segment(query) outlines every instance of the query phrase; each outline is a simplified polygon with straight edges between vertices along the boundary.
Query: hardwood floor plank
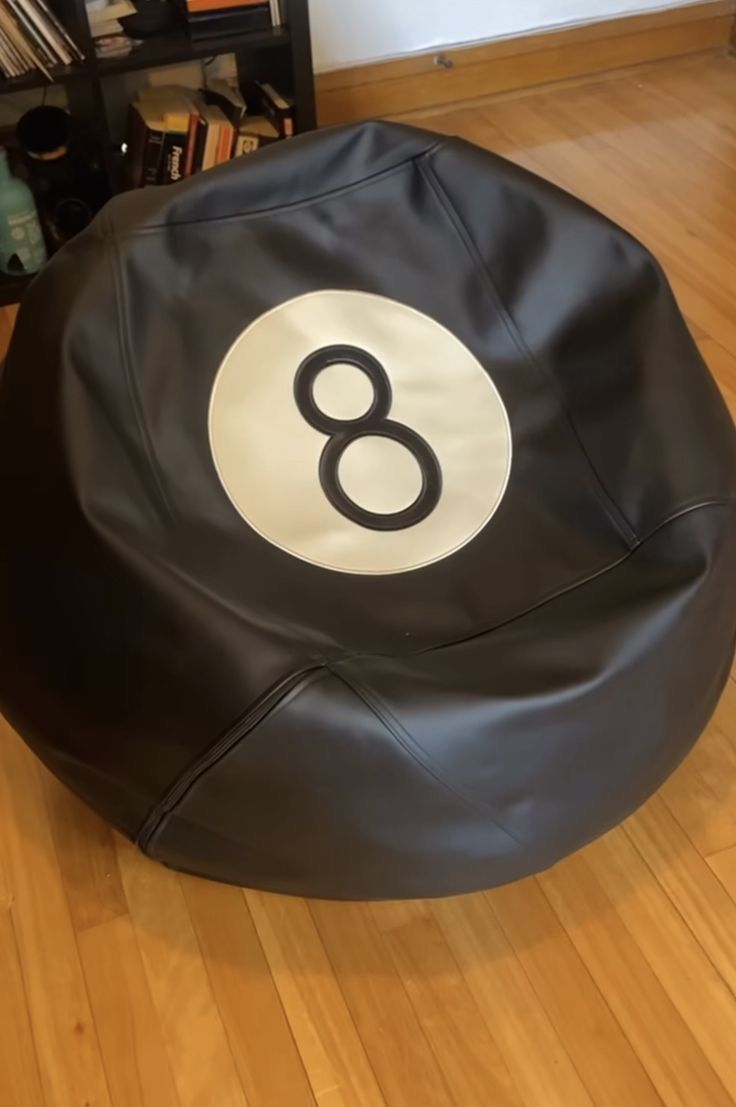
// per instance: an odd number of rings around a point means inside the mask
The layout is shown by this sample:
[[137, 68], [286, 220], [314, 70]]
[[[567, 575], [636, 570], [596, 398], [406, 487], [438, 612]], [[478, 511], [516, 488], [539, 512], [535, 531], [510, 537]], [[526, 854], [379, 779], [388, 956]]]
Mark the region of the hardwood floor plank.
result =
[[[681, 216], [685, 229], [690, 224], [724, 262], [731, 265], [736, 244], [736, 213], [733, 208], [731, 190], [726, 181], [721, 182], [720, 173], [704, 164], [708, 155], [682, 140], [676, 149], [662, 135], [658, 125], [651, 122], [645, 126], [637, 126], [631, 112], [627, 114], [618, 108], [616, 90], [621, 86], [613, 85], [611, 89], [574, 89], [559, 96], [559, 103], [569, 124], [568, 133], [580, 133], [580, 141], [596, 141], [596, 154], [602, 154], [606, 164], [615, 164], [617, 172], [638, 184], [644, 179], [648, 190], [656, 190], [658, 182], [665, 189], [674, 173], [678, 173], [678, 190], [670, 196], [669, 209]], [[590, 118], [595, 119], [595, 136], [591, 135]]]
[[734, 1030], [736, 1034], [736, 907], [671, 813], [660, 796], [656, 796], [625, 824], [625, 832], [631, 839], [658, 881], [668, 894], [699, 943], [732, 991], [734, 999]]
[[708, 864], [729, 893], [734, 903], [736, 903], [736, 846], [733, 846], [708, 858]]
[[691, 1107], [695, 1104], [707, 1104], [711, 1107], [729, 1107], [733, 1101], [704, 1055], [687, 1024], [673, 1003], [622, 920], [614, 904], [604, 890], [588, 858], [590, 851], [582, 851], [538, 877], [541, 886], [576, 949], [608, 1003], [667, 1107]]
[[592, 1107], [593, 1102], [523, 968], [504, 936], [485, 897], [479, 895], [433, 902], [430, 908], [450, 949], [459, 965], [470, 990], [522, 1096], [525, 1107]]
[[586, 856], [623, 922], [640, 948], [673, 1004], [689, 1027], [698, 1044], [730, 1095], [736, 1099], [736, 1053], [732, 1047], [736, 1036], [736, 998], [694, 937], [675, 905], [655, 878], [629, 836], [620, 827], [588, 847]]
[[244, 893], [273, 977], [318, 1103], [322, 1107], [386, 1107], [386, 1103], [308, 908], [304, 900], [248, 891]]
[[101, 924], [127, 913], [127, 904], [119, 874], [111, 829], [108, 825], [48, 773], [43, 773], [44, 791], [62, 876], [71, 912], [73, 924], [76, 931]]
[[20, 962], [10, 909], [0, 906], [0, 1103], [13, 1107], [43, 1107], [44, 1101], [28, 1011]]
[[144, 857], [132, 846], [116, 835], [119, 867], [152, 997], [162, 1029], [166, 1049], [182, 1107], [246, 1107], [246, 1101], [198, 942], [194, 932], [178, 876]]
[[242, 892], [236, 888], [190, 877], [181, 877], [184, 895], [202, 953], [249, 1107], [267, 1107], [282, 1103], [295, 1107], [312, 1107], [315, 1100]]
[[361, 904], [314, 901], [310, 906], [317, 928], [385, 1098], [389, 1107], [447, 1107], [457, 1103], [447, 1084], [368, 908]]
[[12, 909], [15, 933], [45, 1100], [48, 1107], [110, 1107], [109, 1094], [68, 907], [46, 811], [38, 762], [0, 717], [0, 833], [4, 840], [13, 895]]
[[663, 1102], [636, 1054], [534, 878], [487, 893], [488, 901], [535, 992], [597, 1107], [618, 1107], [623, 1103], [635, 1103], [639, 1107], [656, 1107]]
[[78, 937], [79, 948], [108, 1079], [113, 1107], [179, 1107], [179, 1101], [165, 1050], [161, 1028], [152, 1000], [131, 921], [128, 916], [119, 916], [94, 927], [88, 927]]
[[701, 351], [710, 369], [723, 391], [727, 390], [732, 394], [736, 394], [736, 354], [727, 350], [712, 337], [706, 336], [698, 343]]
[[716, 724], [711, 724], [684, 763], [663, 786], [661, 794], [665, 803], [691, 842], [703, 857], [736, 844], [736, 746]]
[[522, 1102], [517, 1088], [436, 921], [424, 903], [381, 903], [372, 905], [372, 912], [435, 1056], [458, 1102], [465, 1107], [485, 1107], [490, 1102], [496, 1107], [518, 1107]]
[[731, 741], [736, 742], [736, 679], [731, 676], [725, 687], [714, 716], [713, 722], [728, 736]]

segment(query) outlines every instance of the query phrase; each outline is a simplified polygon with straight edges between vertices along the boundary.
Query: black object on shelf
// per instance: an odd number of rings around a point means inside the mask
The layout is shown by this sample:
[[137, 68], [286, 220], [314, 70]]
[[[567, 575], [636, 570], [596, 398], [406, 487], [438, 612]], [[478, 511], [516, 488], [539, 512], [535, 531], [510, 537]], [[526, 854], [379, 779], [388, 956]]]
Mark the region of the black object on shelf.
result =
[[[182, 21], [169, 29], [146, 38], [127, 55], [97, 58], [90, 32], [84, 0], [47, 0], [85, 54], [85, 61], [79, 65], [58, 67], [52, 71], [55, 83], [63, 83], [66, 88], [70, 113], [93, 137], [104, 156], [104, 169], [110, 193], [122, 188], [122, 176], [119, 171], [119, 136], [113, 136], [105, 95], [106, 82], [123, 73], [175, 64], [232, 53], [236, 58], [241, 83], [257, 78], [274, 82], [285, 89], [295, 102], [295, 133], [307, 132], [316, 126], [316, 114], [308, 0], [289, 0], [287, 26], [234, 30], [226, 34], [203, 33], [202, 37], [191, 37]], [[14, 79], [0, 80], [0, 95], [48, 87], [48, 81], [42, 74], [33, 72]], [[17, 302], [28, 282], [26, 278], [0, 278], [0, 306]]]
[[170, 30], [176, 24], [177, 18], [176, 10], [170, 0], [137, 0], [135, 13], [124, 17], [120, 21], [123, 31], [133, 39], [146, 39], [160, 35]]
[[27, 178], [35, 196], [48, 247], [51, 251], [67, 241], [89, 224], [112, 193], [99, 146], [84, 124], [64, 109], [54, 106], [39, 106], [28, 111], [21, 117], [16, 128], [16, 138], [23, 155]]

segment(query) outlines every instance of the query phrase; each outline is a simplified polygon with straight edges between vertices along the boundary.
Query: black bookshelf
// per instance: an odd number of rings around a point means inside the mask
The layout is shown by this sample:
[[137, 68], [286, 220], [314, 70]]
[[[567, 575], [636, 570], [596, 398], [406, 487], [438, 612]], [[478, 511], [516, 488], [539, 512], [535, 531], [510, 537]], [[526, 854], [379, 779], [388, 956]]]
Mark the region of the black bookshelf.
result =
[[[183, 22], [158, 36], [148, 38], [126, 56], [97, 59], [89, 30], [84, 0], [52, 0], [52, 6], [85, 54], [85, 61], [75, 66], [57, 67], [52, 73], [55, 84], [65, 84], [70, 111], [93, 131], [106, 154], [111, 193], [116, 193], [122, 186], [122, 176], [119, 171], [119, 144], [121, 136], [113, 134], [106, 92], [108, 84], [126, 73], [175, 65], [225, 54], [235, 54], [239, 77], [244, 80], [254, 77], [276, 81], [295, 97], [295, 132], [303, 133], [316, 127], [316, 117], [308, 0], [288, 0], [288, 21], [284, 26], [195, 40], [190, 39]], [[17, 78], [0, 80], [0, 96], [50, 87], [43, 74], [34, 72]], [[0, 275], [0, 306], [18, 302], [31, 278]]]

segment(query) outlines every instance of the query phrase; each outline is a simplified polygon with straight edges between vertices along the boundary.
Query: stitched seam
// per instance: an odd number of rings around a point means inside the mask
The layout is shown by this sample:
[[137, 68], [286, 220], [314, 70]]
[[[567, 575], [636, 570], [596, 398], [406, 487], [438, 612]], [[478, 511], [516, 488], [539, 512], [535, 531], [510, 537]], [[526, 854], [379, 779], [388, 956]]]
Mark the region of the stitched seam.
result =
[[142, 401], [135, 376], [133, 372], [128, 320], [129, 316], [122, 266], [116, 236], [112, 233], [105, 238], [112, 252], [118, 337], [121, 359], [130, 401], [134, 416], [160, 501], [170, 519], [175, 519], [175, 514], [166, 492], [163, 476], [154, 450], [152, 440], [145, 419]]
[[269, 207], [240, 213], [194, 219], [173, 220], [124, 230], [115, 230], [116, 236], [120, 238], [133, 237], [175, 227], [185, 227], [247, 221], [274, 214], [282, 214], [300, 210], [318, 203], [369, 187], [379, 181], [401, 173], [409, 166], [441, 147], [442, 143], [436, 143], [431, 147], [397, 164], [358, 181], [323, 192], [311, 197], [290, 203], [274, 205]]
[[471, 796], [454, 784], [449, 782], [434, 764], [428, 754], [415, 741], [386, 705], [376, 694], [357, 682], [353, 676], [348, 677], [333, 666], [327, 664], [326, 668], [352, 692], [389, 732], [394, 739], [419, 767], [439, 785], [474, 811], [481, 809], [491, 813], [495, 825], [511, 840], [517, 845], [526, 848], [526, 843], [514, 835], [498, 821], [496, 812], [485, 801]]
[[[679, 519], [698, 510], [714, 507], [736, 507], [736, 496], [695, 502], [679, 507], [669, 516], [650, 530], [636, 545], [612, 563], [546, 597], [525, 610], [501, 622], [467, 636], [438, 644], [403, 656], [409, 658], [464, 644], [508, 626], [524, 618], [545, 606], [581, 588], [621, 566], [633, 556], [651, 539], [660, 531]], [[371, 655], [363, 654], [345, 660], [370, 659]]]
[[490, 273], [474, 243], [468, 230], [443, 185], [436, 170], [429, 160], [437, 149], [433, 149], [424, 155], [419, 167], [479, 273], [508, 334], [522, 355], [552, 384], [562, 411], [581, 452], [586, 461], [603, 497], [600, 502], [617, 531], [629, 548], [634, 548], [638, 540], [636, 531], [618, 504], [608, 491], [581, 439], [556, 377], [535, 356], [524, 341], [520, 331], [502, 299]]
[[[249, 721], [267, 696], [258, 697], [195, 758], [184, 769], [180, 771], [152, 806], [138, 828], [134, 839], [137, 846], [146, 853], [156, 844], [171, 819], [176, 817], [183, 803], [201, 780], [207, 777], [259, 727], [276, 716], [295, 698], [311, 685], [324, 678], [328, 665], [289, 673], [283, 681], [297, 681], [267, 707], [264, 714], [249, 726]], [[205, 763], [211, 751], [220, 742], [224, 742], [223, 747], [216, 758], [210, 763]], [[176, 794], [184, 781], [189, 781], [180, 796]], [[165, 807], [171, 798], [176, 797], [170, 808]], [[156, 813], [159, 817], [148, 827]]]

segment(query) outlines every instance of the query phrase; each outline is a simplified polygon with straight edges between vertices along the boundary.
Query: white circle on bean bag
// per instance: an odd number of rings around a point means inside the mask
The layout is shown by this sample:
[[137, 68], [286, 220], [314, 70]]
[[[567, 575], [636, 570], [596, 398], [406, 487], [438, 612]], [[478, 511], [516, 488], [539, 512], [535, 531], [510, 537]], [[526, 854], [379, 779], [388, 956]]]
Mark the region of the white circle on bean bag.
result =
[[[475, 538], [497, 511], [508, 482], [513, 452], [507, 410], [486, 370], [458, 338], [434, 319], [394, 300], [356, 291], [324, 290], [294, 298], [258, 318], [237, 338], [223, 360], [214, 382], [209, 411], [209, 438], [214, 462], [222, 485], [241, 517], [265, 539], [296, 557], [330, 570], [363, 574], [389, 574], [417, 569], [451, 555]], [[441, 471], [441, 492], [438, 503], [425, 519], [401, 529], [377, 530], [357, 523], [333, 507], [319, 479], [320, 458], [330, 438], [306, 421], [295, 399], [295, 379], [301, 364], [318, 350], [337, 346], [360, 348], [381, 364], [390, 382], [392, 402], [387, 418], [421, 436], [434, 454]], [[392, 514], [413, 504], [423, 484], [417, 459], [407, 447], [391, 438], [372, 434], [357, 438], [344, 451], [339, 463], [339, 480], [352, 502], [370, 512]], [[318, 409], [334, 419], [359, 419], [373, 403], [373, 386], [367, 376], [352, 364], [331, 364], [314, 379], [313, 396]]]

